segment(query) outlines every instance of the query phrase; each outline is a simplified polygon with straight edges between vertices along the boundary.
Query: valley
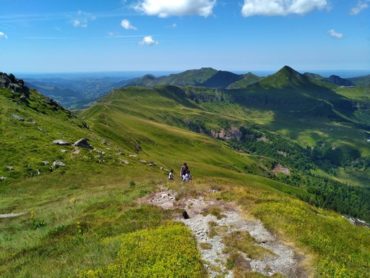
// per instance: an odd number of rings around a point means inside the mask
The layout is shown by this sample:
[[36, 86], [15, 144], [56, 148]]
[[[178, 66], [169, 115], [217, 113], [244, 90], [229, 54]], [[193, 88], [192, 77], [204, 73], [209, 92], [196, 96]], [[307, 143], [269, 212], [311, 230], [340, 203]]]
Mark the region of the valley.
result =
[[[369, 269], [370, 231], [368, 227], [353, 225], [344, 216], [370, 221], [370, 164], [368, 87], [361, 85], [342, 87], [323, 79], [298, 72], [287, 66], [264, 79], [251, 74], [241, 75], [206, 68], [158, 78], [151, 76], [135, 79], [97, 99], [86, 109], [70, 112], [54, 101], [27, 87], [14, 76], [2, 75], [0, 94], [0, 178], [0, 215], [21, 213], [18, 217], [0, 218], [0, 277], [137, 277], [138, 272], [144, 277], [206, 277], [215, 273], [238, 277], [293, 276], [297, 272], [299, 277], [366, 277]], [[290, 269], [250, 267], [264, 260], [273, 264], [262, 245], [270, 243], [260, 241], [251, 229], [229, 230], [241, 240], [235, 243], [222, 226], [229, 225], [228, 210], [238, 212], [238, 223], [260, 223], [269, 235], [298, 256]], [[224, 259], [219, 269], [210, 267], [202, 255], [214, 238], [221, 242]], [[182, 217], [184, 209], [189, 212], [190, 220], [206, 219], [217, 224], [202, 234], [203, 242]], [[176, 204], [171, 210], [141, 200], [173, 191]], [[181, 183], [177, 171], [185, 160], [190, 166], [193, 179], [190, 183]], [[195, 218], [189, 201], [206, 200]], [[167, 181], [169, 169], [175, 169], [175, 181]], [[86, 137], [89, 145], [73, 144]]]

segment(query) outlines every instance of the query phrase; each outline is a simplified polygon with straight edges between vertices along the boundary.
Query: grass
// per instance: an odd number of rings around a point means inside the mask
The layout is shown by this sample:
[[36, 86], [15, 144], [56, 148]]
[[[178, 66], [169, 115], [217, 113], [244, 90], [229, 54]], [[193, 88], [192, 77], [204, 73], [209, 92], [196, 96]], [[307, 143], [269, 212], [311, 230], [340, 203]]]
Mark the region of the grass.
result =
[[227, 248], [226, 252], [230, 254], [235, 253], [239, 251], [245, 253], [249, 258], [254, 259], [262, 259], [266, 256], [268, 255], [272, 255], [270, 251], [261, 247], [257, 245], [253, 237], [251, 236], [246, 232], [233, 232], [232, 234], [226, 235], [223, 241], [228, 248]]
[[125, 235], [112, 239], [119, 242], [120, 248], [115, 262], [105, 267], [95, 270], [88, 270], [81, 273], [80, 277], [150, 277], [206, 277], [201, 261], [200, 256], [196, 248], [196, 244], [189, 230], [180, 224], [168, 224], [155, 229], [143, 230]]

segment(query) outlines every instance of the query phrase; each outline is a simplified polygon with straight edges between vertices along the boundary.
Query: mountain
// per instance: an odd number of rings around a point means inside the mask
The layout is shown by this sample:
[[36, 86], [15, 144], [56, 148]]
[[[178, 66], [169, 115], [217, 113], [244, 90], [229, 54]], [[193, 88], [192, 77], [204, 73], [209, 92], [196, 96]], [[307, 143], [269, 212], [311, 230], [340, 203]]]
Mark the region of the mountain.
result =
[[[333, 111], [338, 111], [335, 92], [325, 90], [313, 91], [320, 87], [290, 70], [272, 77], [282, 81], [276, 86], [268, 82], [263, 85], [253, 84], [242, 90], [222, 90], [213, 88], [163, 85], [148, 88], [136, 86], [114, 90], [86, 109], [74, 114], [32, 89], [13, 76], [5, 75], [0, 79], [0, 193], [0, 277], [119, 277], [125, 275], [132, 277], [206, 277], [211, 273], [222, 275], [226, 273], [244, 276], [285, 275], [332, 277], [340, 275], [366, 277], [370, 243], [370, 231], [358, 217], [369, 221], [368, 159], [369, 148], [363, 140], [364, 130], [350, 121], [327, 117], [292, 113], [293, 107], [247, 102], [256, 89], [270, 97], [274, 94], [281, 97], [313, 98], [317, 102], [328, 102]], [[188, 163], [193, 179], [190, 183], [182, 183], [177, 172], [184, 161]], [[169, 169], [174, 169], [175, 181], [167, 180]], [[352, 216], [348, 221], [342, 214]]]
[[190, 70], [177, 74], [173, 74], [168, 76], [156, 78], [153, 76], [147, 75], [141, 78], [133, 80], [126, 85], [131, 86], [150, 86], [148, 87], [159, 85], [188, 86], [210, 87], [213, 88], [225, 88], [232, 83], [236, 82], [242, 78], [242, 76], [230, 72], [224, 71], [218, 71], [212, 68], [202, 68], [197, 70]]
[[249, 72], [249, 73], [243, 75], [241, 79], [237, 81], [230, 84], [227, 88], [228, 89], [238, 89], [245, 88], [248, 86], [261, 80], [261, 77]]
[[280, 114], [284, 117], [291, 115], [296, 115], [297, 120], [301, 117], [311, 117], [342, 118], [341, 114], [351, 117], [354, 111], [353, 106], [351, 101], [337, 94], [329, 88], [319, 85], [308, 77], [287, 66], [285, 66], [277, 72], [257, 82], [252, 84], [244, 89], [232, 90], [228, 93], [233, 98], [235, 102], [259, 109], [273, 109], [278, 118]]
[[339, 86], [353, 86], [353, 84], [350, 80], [342, 78], [339, 76], [335, 75], [331, 75], [330, 77], [326, 79], [329, 82]]

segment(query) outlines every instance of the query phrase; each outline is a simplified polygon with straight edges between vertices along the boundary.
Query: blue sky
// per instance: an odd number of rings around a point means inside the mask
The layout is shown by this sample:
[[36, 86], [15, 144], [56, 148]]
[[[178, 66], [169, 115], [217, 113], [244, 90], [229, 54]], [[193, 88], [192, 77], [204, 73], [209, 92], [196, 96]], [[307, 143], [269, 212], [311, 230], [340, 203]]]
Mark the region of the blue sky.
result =
[[181, 70], [208, 66], [228, 70], [275, 70], [286, 64], [301, 70], [370, 70], [370, 0], [156, 0], [51, 0], [0, 0], [0, 71], [11, 72], [65, 72]]

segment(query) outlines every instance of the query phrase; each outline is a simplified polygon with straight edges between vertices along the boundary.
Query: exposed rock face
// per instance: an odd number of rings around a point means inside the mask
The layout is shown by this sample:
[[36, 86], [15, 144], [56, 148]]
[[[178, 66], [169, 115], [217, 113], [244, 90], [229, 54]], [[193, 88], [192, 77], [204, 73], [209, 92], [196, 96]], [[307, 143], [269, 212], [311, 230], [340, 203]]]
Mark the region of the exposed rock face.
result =
[[93, 148], [89, 142], [90, 141], [86, 138], [81, 138], [83, 139], [80, 139], [73, 144], [73, 146], [78, 147], [89, 149], [93, 149]]
[[278, 174], [283, 174], [287, 176], [291, 176], [289, 175], [291, 174], [290, 169], [283, 166], [280, 164], [278, 164], [274, 167], [273, 172], [275, 175]]
[[211, 131], [212, 138], [213, 137], [219, 139], [228, 141], [231, 140], [235, 140], [240, 141], [242, 137], [242, 133], [239, 128], [233, 127], [232, 128], [226, 129], [222, 129], [219, 131]]
[[22, 99], [23, 98], [28, 98], [29, 94], [29, 88], [25, 86], [25, 84], [23, 80], [17, 80], [13, 74], [7, 74], [0, 72], [0, 88], [4, 88], [9, 89], [14, 93], [20, 94]]

